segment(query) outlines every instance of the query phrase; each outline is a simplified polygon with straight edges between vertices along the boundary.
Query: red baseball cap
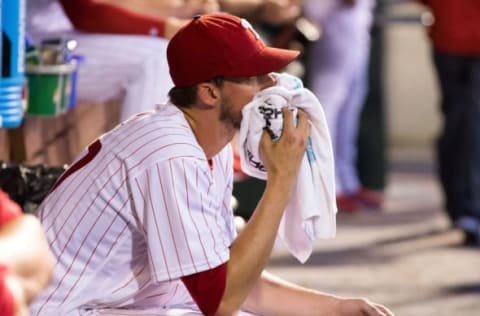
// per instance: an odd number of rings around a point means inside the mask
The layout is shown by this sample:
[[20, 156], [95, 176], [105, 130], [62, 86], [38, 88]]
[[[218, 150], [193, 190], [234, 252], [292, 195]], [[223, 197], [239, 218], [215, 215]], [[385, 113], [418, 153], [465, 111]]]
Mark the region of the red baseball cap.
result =
[[177, 87], [185, 87], [209, 80], [217, 76], [232, 77], [246, 77], [262, 75], [279, 70], [294, 60], [300, 52], [292, 50], [280, 49], [266, 46], [249, 22], [236, 16], [225, 13], [215, 13], [196, 16], [190, 22], [180, 29], [170, 41], [167, 50], [167, 56], [171, 78]]

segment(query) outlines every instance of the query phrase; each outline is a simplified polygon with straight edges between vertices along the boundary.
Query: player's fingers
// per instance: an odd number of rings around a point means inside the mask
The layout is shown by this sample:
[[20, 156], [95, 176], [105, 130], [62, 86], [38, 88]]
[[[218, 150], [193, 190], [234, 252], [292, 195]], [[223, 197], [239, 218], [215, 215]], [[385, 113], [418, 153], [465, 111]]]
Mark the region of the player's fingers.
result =
[[288, 108], [283, 108], [284, 120], [284, 124], [281, 138], [287, 143], [291, 146], [297, 147], [304, 150], [307, 145], [307, 139], [310, 134], [310, 126], [307, 115], [304, 111], [298, 110], [296, 117], [294, 121], [294, 114]]
[[275, 136], [274, 134], [268, 126], [263, 127], [263, 131], [261, 136], [260, 143], [265, 144], [269, 144], [273, 143]]
[[374, 304], [375, 308], [376, 308], [382, 312], [383, 314], [380, 315], [390, 316], [394, 316], [393, 312], [389, 310], [389, 309], [384, 306], [380, 304]]
[[292, 133], [296, 129], [302, 132], [308, 131], [309, 129], [308, 117], [307, 113], [300, 109], [297, 110], [297, 115], [294, 120], [294, 111], [286, 107], [282, 107], [283, 117], [283, 130], [287, 133]]
[[266, 159], [266, 155], [272, 150], [272, 147], [274, 142], [273, 140], [274, 136], [273, 134], [268, 127], [264, 127], [260, 140], [259, 152], [260, 158], [263, 162], [268, 164]]
[[296, 128], [301, 132], [304, 133], [308, 133], [309, 136], [310, 126], [308, 118], [308, 114], [304, 111], [300, 109], [298, 109], [297, 120], [297, 124]]
[[283, 107], [282, 109], [283, 119], [283, 132], [281, 133], [290, 133], [295, 129], [295, 125], [293, 115], [293, 111], [287, 107]]
[[262, 155], [262, 150], [267, 150], [272, 146], [273, 142], [274, 135], [268, 127], [264, 127], [263, 130], [260, 140], [260, 155]]
[[379, 308], [380, 305], [376, 304], [370, 304], [366, 303], [364, 311], [364, 315], [369, 316], [394, 316], [391, 314], [389, 314], [387, 310]]

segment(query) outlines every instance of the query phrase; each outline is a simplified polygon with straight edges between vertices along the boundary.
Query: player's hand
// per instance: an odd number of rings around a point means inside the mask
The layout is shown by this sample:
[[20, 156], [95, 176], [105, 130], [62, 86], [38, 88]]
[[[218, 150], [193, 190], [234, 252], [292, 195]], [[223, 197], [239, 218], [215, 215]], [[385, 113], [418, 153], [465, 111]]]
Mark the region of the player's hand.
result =
[[177, 32], [181, 27], [190, 21], [190, 19], [181, 19], [174, 17], [169, 17], [165, 18], [165, 25], [164, 38], [169, 39], [171, 39]]
[[282, 134], [278, 140], [273, 141], [267, 130], [263, 133], [260, 144], [260, 152], [264, 163], [267, 170], [268, 180], [278, 177], [286, 184], [290, 183], [293, 184], [298, 172], [300, 164], [304, 156], [308, 137], [310, 133], [310, 127], [306, 113], [300, 110], [298, 111], [297, 124], [295, 127], [293, 113], [286, 107], [282, 108], [283, 116], [283, 127]]
[[180, 9], [177, 17], [190, 18], [197, 14], [203, 14], [215, 12], [219, 12], [219, 4], [217, 0], [184, 0], [183, 5]]
[[182, 26], [191, 21], [192, 17], [197, 14], [203, 14], [215, 12], [219, 11], [219, 5], [217, 0], [187, 0], [183, 2], [183, 5], [177, 7], [175, 13], [169, 15], [165, 17], [165, 28], [164, 37], [167, 39], [171, 39]]
[[384, 306], [379, 304], [373, 303], [365, 299], [355, 299], [348, 298], [339, 300], [337, 308], [339, 316], [394, 316], [393, 312]]
[[7, 275], [5, 282], [6, 287], [12, 296], [13, 297], [15, 313], [14, 316], [28, 316], [28, 309], [25, 295], [25, 291], [23, 286], [19, 278], [12, 275]]
[[269, 23], [273, 25], [279, 25], [292, 23], [296, 19], [300, 16], [301, 12], [301, 7], [298, 1], [286, 0], [264, 0], [261, 6], [260, 13], [260, 20], [264, 22]]

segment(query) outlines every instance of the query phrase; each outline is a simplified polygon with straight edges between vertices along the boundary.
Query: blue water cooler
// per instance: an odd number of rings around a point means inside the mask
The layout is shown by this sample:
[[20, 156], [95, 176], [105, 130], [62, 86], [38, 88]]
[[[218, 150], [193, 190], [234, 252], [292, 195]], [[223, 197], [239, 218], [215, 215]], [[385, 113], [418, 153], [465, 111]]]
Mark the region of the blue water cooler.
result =
[[24, 70], [25, 48], [25, 16], [26, 4], [25, 0], [0, 0], [2, 33], [1, 60], [0, 101], [0, 128], [14, 128], [19, 126], [23, 119], [25, 104], [23, 92], [25, 80]]

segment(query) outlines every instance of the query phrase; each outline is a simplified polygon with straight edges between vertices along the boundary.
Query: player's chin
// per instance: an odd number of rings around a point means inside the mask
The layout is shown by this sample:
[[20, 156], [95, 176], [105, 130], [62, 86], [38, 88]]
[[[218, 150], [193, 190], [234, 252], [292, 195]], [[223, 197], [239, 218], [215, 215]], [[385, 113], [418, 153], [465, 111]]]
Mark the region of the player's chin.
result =
[[240, 121], [236, 122], [238, 121], [234, 122], [234, 123], [233, 125], [235, 129], [240, 130], [241, 124], [241, 119]]
[[242, 112], [240, 112], [236, 119], [234, 121], [234, 126], [236, 129], [240, 129], [243, 118], [243, 116]]

